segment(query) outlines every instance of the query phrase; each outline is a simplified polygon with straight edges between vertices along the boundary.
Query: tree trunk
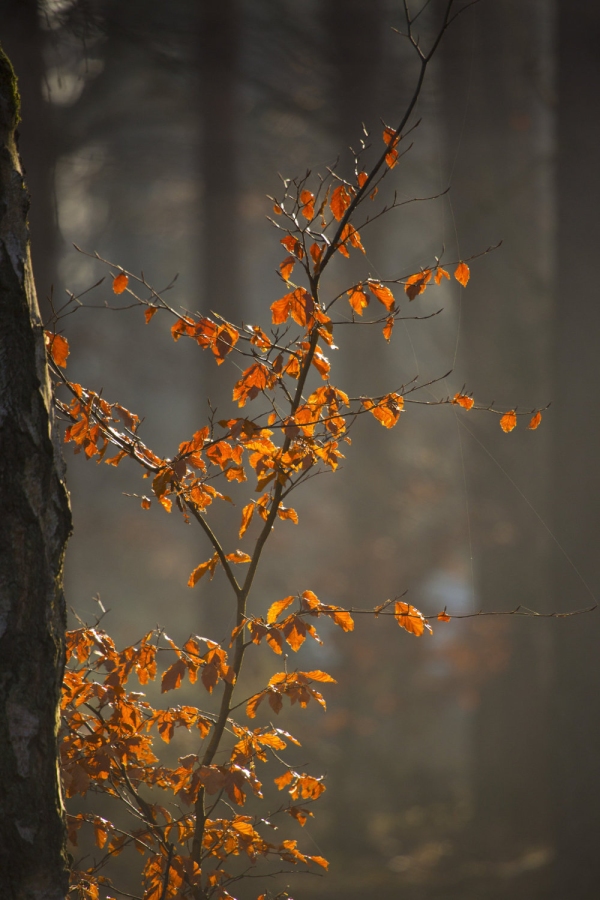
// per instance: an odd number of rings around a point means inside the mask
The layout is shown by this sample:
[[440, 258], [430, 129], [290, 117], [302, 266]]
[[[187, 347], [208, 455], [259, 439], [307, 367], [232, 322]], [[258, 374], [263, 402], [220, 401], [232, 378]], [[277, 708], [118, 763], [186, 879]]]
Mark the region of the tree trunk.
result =
[[51, 439], [51, 398], [39, 312], [32, 275], [27, 222], [28, 200], [15, 141], [19, 102], [15, 76], [7, 57], [0, 49], [0, 457], [2, 464], [0, 471], [0, 895], [8, 900], [60, 900], [69, 888], [57, 760], [57, 715], [64, 660], [65, 606], [62, 588], [62, 561], [71, 523], [68, 496], [62, 480], [60, 457]]
[[[554, 520], [557, 537], [582, 576], [581, 580], [558, 553], [554, 569], [554, 607], [572, 609], [593, 604], [583, 579], [597, 598], [600, 588], [600, 568], [598, 560], [600, 469], [598, 462], [600, 425], [596, 411], [599, 391], [598, 344], [600, 313], [596, 289], [597, 223], [600, 194], [600, 170], [596, 161], [600, 127], [597, 117], [589, 114], [600, 89], [600, 61], [597, 50], [600, 33], [600, 11], [596, 4], [561, 0], [558, 5], [558, 206], [559, 210], [558, 251], [557, 357], [553, 404], [555, 409]], [[600, 757], [600, 653], [600, 620], [597, 612], [565, 621], [557, 637], [557, 669], [549, 744], [554, 751], [556, 851], [552, 898], [573, 897], [584, 900], [599, 896], [600, 860], [597, 847], [600, 800], [598, 768]]]

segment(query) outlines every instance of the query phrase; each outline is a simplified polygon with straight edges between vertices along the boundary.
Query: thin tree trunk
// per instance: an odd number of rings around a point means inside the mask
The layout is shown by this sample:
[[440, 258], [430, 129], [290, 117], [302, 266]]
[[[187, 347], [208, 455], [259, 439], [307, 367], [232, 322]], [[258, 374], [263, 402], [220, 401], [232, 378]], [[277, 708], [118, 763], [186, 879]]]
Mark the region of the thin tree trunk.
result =
[[[558, 204], [559, 208], [558, 253], [557, 355], [553, 403], [555, 408], [554, 515], [556, 535], [597, 598], [600, 588], [600, 568], [598, 560], [600, 469], [598, 462], [600, 423], [596, 413], [600, 383], [598, 364], [598, 337], [600, 333], [600, 307], [597, 296], [598, 214], [600, 199], [600, 171], [597, 160], [600, 125], [597, 116], [590, 114], [600, 92], [600, 60], [597, 47], [600, 36], [600, 8], [583, 0], [562, 0], [558, 4]], [[555, 755], [556, 851], [552, 898], [572, 897], [587, 900], [598, 896], [600, 880], [598, 838], [600, 819], [600, 692], [600, 621], [598, 612], [568, 620], [557, 636], [557, 673], [550, 742]], [[557, 553], [553, 600], [555, 607], [571, 609], [591, 605], [593, 600], [571, 567]]]
[[0, 49], [0, 460], [0, 746], [0, 896], [9, 900], [58, 900], [66, 895], [68, 884], [63, 815], [57, 763], [57, 714], [64, 659], [65, 606], [62, 588], [62, 561], [71, 523], [68, 496], [62, 480], [60, 459], [51, 437], [51, 399], [39, 313], [32, 275], [27, 224], [28, 200], [15, 141], [19, 102], [15, 76], [7, 58]]

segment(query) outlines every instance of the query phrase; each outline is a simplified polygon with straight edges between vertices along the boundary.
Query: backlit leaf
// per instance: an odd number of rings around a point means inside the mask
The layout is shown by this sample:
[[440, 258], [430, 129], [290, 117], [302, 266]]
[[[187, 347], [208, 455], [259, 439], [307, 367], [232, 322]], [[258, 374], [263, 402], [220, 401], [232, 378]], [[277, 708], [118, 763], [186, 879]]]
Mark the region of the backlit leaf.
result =
[[394, 305], [394, 298], [393, 294], [389, 288], [379, 282], [370, 279], [367, 283], [370, 291], [385, 307], [390, 312]]
[[128, 276], [123, 273], [119, 273], [113, 280], [112, 289], [115, 294], [122, 294], [126, 290], [128, 283]]
[[227, 560], [236, 564], [245, 563], [251, 562], [251, 558], [248, 554], [241, 551], [241, 550], [237, 550], [234, 552], [226, 555]]
[[301, 211], [304, 217], [309, 221], [313, 219], [314, 215], [314, 208], [315, 198], [311, 191], [305, 190], [300, 193], [300, 203], [302, 204]]
[[187, 669], [185, 662], [181, 658], [166, 670], [162, 677], [161, 684], [161, 694], [171, 690], [179, 688], [182, 682], [183, 677]]
[[66, 368], [68, 355], [70, 351], [67, 339], [61, 335], [44, 331], [45, 343], [54, 362], [58, 367]]
[[273, 603], [270, 607], [268, 611], [266, 620], [268, 624], [274, 623], [282, 612], [292, 604], [295, 598], [293, 595]]
[[437, 620], [443, 622], [448, 622], [451, 620], [451, 616], [449, 616], [444, 610], [437, 615]]
[[244, 535], [249, 525], [253, 515], [255, 507], [255, 503], [251, 502], [244, 507], [242, 511], [242, 521], [239, 533], [240, 538]]
[[505, 433], [513, 431], [517, 424], [517, 417], [515, 411], [511, 410], [502, 416], [500, 420], [500, 426]]
[[396, 601], [395, 606], [395, 618], [400, 627], [417, 636], [421, 636], [425, 629], [432, 631], [431, 627], [419, 610], [405, 602], [401, 601]]
[[352, 189], [344, 184], [341, 184], [336, 187], [332, 193], [330, 203], [330, 207], [334, 216], [338, 221], [341, 220], [346, 210], [350, 205], [352, 201], [352, 197], [350, 192]]
[[358, 285], [347, 292], [349, 302], [354, 312], [361, 316], [363, 315], [363, 310], [369, 305], [369, 299], [362, 289], [362, 285]]
[[282, 278], [286, 281], [288, 280], [294, 267], [296, 260], [295, 256], [288, 256], [281, 262], [279, 267]]
[[394, 326], [395, 320], [393, 316], [391, 316], [386, 319], [386, 323], [384, 327], [382, 332], [385, 339], [389, 342], [391, 338], [392, 332]]
[[542, 416], [541, 412], [537, 412], [531, 419], [528, 425], [529, 429], [533, 430], [537, 429], [540, 424], [542, 420]]
[[451, 403], [459, 405], [465, 409], [469, 410], [473, 407], [474, 403], [473, 398], [467, 395], [460, 393], [456, 393]]
[[423, 293], [431, 278], [431, 270], [427, 269], [422, 272], [413, 275], [408, 278], [405, 283], [405, 292], [411, 301], [420, 294]]
[[158, 312], [158, 307], [154, 306], [150, 306], [145, 310], [144, 315], [146, 324], [148, 324], [156, 313]]
[[191, 574], [188, 581], [188, 587], [194, 587], [201, 578], [210, 571], [211, 577], [211, 581], [214, 574], [215, 569], [219, 561], [219, 556], [215, 553], [211, 559], [199, 565]]
[[454, 273], [455, 279], [465, 288], [470, 278], [470, 271], [469, 266], [465, 263], [461, 261], [458, 265]]

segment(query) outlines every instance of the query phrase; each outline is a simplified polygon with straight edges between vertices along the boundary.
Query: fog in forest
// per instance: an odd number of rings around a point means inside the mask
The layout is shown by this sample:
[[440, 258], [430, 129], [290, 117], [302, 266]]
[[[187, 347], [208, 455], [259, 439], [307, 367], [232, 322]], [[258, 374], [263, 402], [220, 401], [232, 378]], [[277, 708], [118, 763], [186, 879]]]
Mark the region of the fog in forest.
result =
[[[364, 230], [365, 257], [335, 262], [326, 287], [332, 297], [360, 277], [394, 278], [443, 260], [473, 259], [467, 289], [453, 280], [405, 305], [410, 315], [432, 318], [399, 322], [388, 345], [378, 329], [338, 329], [331, 381], [352, 395], [384, 393], [417, 378], [432, 385], [417, 396], [431, 402], [467, 389], [479, 404], [545, 410], [539, 430], [502, 433], [496, 415], [445, 406], [410, 405], [391, 432], [367, 416], [357, 421], [340, 470], [311, 480], [293, 498], [301, 522], [277, 527], [258, 578], [264, 604], [310, 587], [326, 603], [369, 608], [401, 594], [425, 614], [526, 610], [565, 613], [592, 606], [600, 590], [597, 337], [600, 315], [596, 286], [600, 62], [600, 8], [580, 0], [482, 0], [461, 14], [443, 40], [412, 116], [411, 146], [382, 188], [408, 202]], [[21, 150], [30, 191], [33, 264], [43, 315], [69, 291], [81, 292], [107, 274], [93, 253], [144, 277], [158, 291], [179, 275], [167, 297], [175, 307], [268, 326], [270, 304], [285, 292], [277, 270], [283, 255], [268, 195], [280, 196], [282, 179], [337, 167], [351, 172], [351, 152], [366, 132], [379, 145], [383, 123], [397, 123], [412, 95], [418, 74], [415, 55], [404, 38], [401, 0], [169, 0], [0, 0], [0, 39], [17, 72], [22, 94]], [[281, 724], [302, 739], [302, 763], [326, 777], [327, 789], [299, 837], [304, 847], [331, 860], [328, 875], [288, 878], [290, 897], [332, 900], [596, 899], [600, 874], [600, 695], [599, 612], [564, 618], [494, 616], [433, 623], [433, 636], [413, 637], [385, 618], [363, 617], [351, 635], [323, 626], [324, 645], [305, 646], [288, 664], [328, 670], [339, 683], [327, 690], [328, 709], [282, 712]], [[132, 642], [158, 624], [181, 642], [192, 632], [225, 640], [232, 626], [223, 604], [224, 575], [189, 590], [187, 576], [211, 551], [201, 533], [155, 503], [145, 512], [134, 497], [150, 490], [129, 460], [114, 470], [74, 454], [64, 448], [75, 529], [67, 550], [66, 603], [85, 621], [95, 621], [98, 595], [108, 612], [102, 623], [119, 643]], [[70, 377], [139, 414], [146, 443], [166, 457], [208, 420], [207, 396], [223, 415], [236, 415], [229, 393], [238, 370], [216, 365], [191, 342], [174, 343], [159, 316], [146, 328], [139, 308], [115, 312], [108, 278], [62, 326], [71, 344]], [[261, 648], [247, 666], [251, 683], [262, 684], [273, 671], [273, 656]], [[443, 3], [433, 0], [420, 20], [424, 42]], [[203, 703], [190, 688], [181, 702]], [[217, 528], [227, 520], [228, 510], [215, 512]]]

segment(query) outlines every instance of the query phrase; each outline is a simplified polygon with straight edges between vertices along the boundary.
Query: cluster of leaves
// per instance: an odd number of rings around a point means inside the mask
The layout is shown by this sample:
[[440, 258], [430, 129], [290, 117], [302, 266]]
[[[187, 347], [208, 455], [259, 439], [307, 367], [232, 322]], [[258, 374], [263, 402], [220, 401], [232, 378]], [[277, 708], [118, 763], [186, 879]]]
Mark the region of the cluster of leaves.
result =
[[[279, 754], [296, 739], [272, 725], [253, 729], [236, 721], [231, 714], [242, 707], [249, 721], [268, 708], [277, 715], [285, 700], [305, 708], [311, 700], [326, 708], [319, 686], [335, 680], [322, 670], [275, 672], [263, 689], [236, 703], [245, 652], [264, 642], [279, 657], [287, 644], [295, 653], [308, 637], [320, 642], [313, 621], [324, 615], [346, 633], [354, 629], [353, 613], [393, 616], [400, 627], [418, 637], [430, 630], [429, 617], [397, 597], [371, 609], [349, 610], [324, 603], [310, 590], [272, 602], [265, 618], [252, 609], [254, 578], [265, 546], [278, 520], [299, 524], [297, 512], [285, 503], [289, 495], [316, 473], [336, 470], [356, 418], [370, 414], [387, 430], [397, 425], [409, 404], [450, 405], [498, 414], [503, 431], [513, 431], [519, 415], [528, 415], [531, 430], [540, 425], [541, 411], [496, 410], [493, 404], [477, 406], [467, 390], [433, 401], [419, 399], [418, 392], [441, 380], [394, 385], [381, 396], [351, 396], [332, 381], [331, 353], [342, 325], [378, 325], [389, 343], [395, 323], [403, 318], [426, 319], [440, 312], [409, 314], [406, 306], [453, 280], [466, 289], [471, 275], [467, 260], [430, 259], [418, 270], [387, 280], [366, 275], [333, 297], [326, 293], [325, 274], [332, 259], [364, 251], [363, 234], [371, 223], [400, 205], [395, 194], [392, 203], [377, 207], [381, 183], [396, 167], [427, 64], [451, 20], [454, 0], [450, 0], [432, 50], [426, 56], [409, 31], [408, 35], [420, 58], [421, 73], [416, 92], [397, 128], [385, 126], [380, 144], [362, 141], [349, 178], [334, 167], [325, 174], [283, 181], [283, 196], [270, 199], [285, 256], [278, 267], [285, 293], [270, 305], [270, 325], [236, 325], [213, 313], [211, 317], [174, 308], [143, 279], [93, 254], [111, 269], [113, 294], [140, 308], [147, 325], [160, 315], [169, 319], [172, 340], [190, 339], [212, 355], [217, 366], [233, 359], [238, 375], [232, 388], [232, 412], [217, 420], [215, 412], [167, 458], [156, 453], [140, 438], [140, 417], [65, 376], [69, 343], [55, 328], [65, 309], [58, 310], [46, 337], [49, 364], [62, 393], [55, 406], [66, 421], [65, 440], [87, 457], [116, 467], [126, 457], [139, 465], [155, 500], [169, 513], [174, 509], [201, 527], [212, 554], [189, 575], [190, 588], [221, 567], [228, 581], [235, 620], [229, 646], [193, 635], [180, 648], [162, 632], [150, 632], [137, 644], [120, 651], [101, 629], [84, 627], [69, 633], [63, 709], [62, 772], [68, 798], [94, 791], [116, 800], [134, 821], [134, 828], [83, 812], [69, 815], [69, 835], [76, 848], [80, 826], [91, 825], [102, 856], [89, 867], [74, 867], [73, 890], [90, 900], [111, 887], [107, 864], [127, 847], [135, 847], [144, 857], [144, 900], [230, 898], [232, 886], [259, 862], [327, 866], [325, 859], [302, 853], [293, 839], [272, 843], [262, 834], [274, 816], [286, 813], [302, 825], [312, 813], [306, 807], [324, 791], [323, 780], [284, 765]], [[218, 698], [215, 714], [188, 705], [155, 710], [143, 694], [127, 691], [126, 682], [133, 672], [143, 686], [156, 679], [158, 652], [176, 656], [161, 675], [162, 693], [180, 688], [186, 677]], [[215, 501], [234, 504], [228, 493], [249, 488], [260, 496], [245, 496], [238, 528], [239, 540], [250, 541], [249, 552], [224, 546], [208, 520]], [[287, 790], [290, 800], [268, 814], [243, 815], [236, 810], [263, 797], [256, 766], [270, 757], [285, 770], [273, 780], [279, 791]], [[168, 743], [178, 728], [195, 733], [198, 747], [170, 767], [159, 760], [154, 736]], [[145, 511], [153, 504], [152, 496], [138, 496]], [[167, 792], [168, 801], [156, 802], [157, 791]], [[450, 620], [445, 610], [436, 616], [441, 623]], [[71, 294], [68, 304], [84, 305]]]
[[[218, 681], [232, 679], [226, 651], [213, 642], [193, 635], [181, 648], [162, 632], [149, 632], [136, 644], [117, 651], [111, 638], [100, 627], [82, 627], [67, 633], [67, 665], [64, 682], [60, 755], [64, 789], [68, 799], [91, 791], [122, 802], [118, 806], [128, 812], [128, 822], [114, 822], [96, 814], [81, 812], [68, 814], [68, 834], [72, 849], [76, 854], [82, 826], [89, 828], [100, 853], [91, 865], [74, 864], [73, 889], [82, 898], [98, 898], [100, 887], [110, 891], [113, 883], [104, 872], [109, 862], [131, 846], [143, 856], [144, 899], [214, 897], [223, 900], [231, 897], [227, 887], [239, 880], [241, 872], [260, 861], [328, 868], [324, 858], [300, 852], [296, 840], [268, 841], [260, 831], [273, 831], [272, 819], [287, 814], [303, 825], [311, 814], [305, 804], [318, 798], [325, 789], [322, 779], [296, 771], [281, 760], [280, 753], [291, 743], [300, 744], [291, 734], [272, 725], [251, 729], [228, 717], [226, 733], [229, 739], [226, 759], [219, 764], [205, 764], [202, 751], [181, 756], [173, 766], [166, 765], [156, 756], [155, 737], [169, 744], [177, 728], [196, 733], [201, 746], [206, 744], [217, 717], [187, 704], [155, 710], [142, 693], [128, 690], [126, 684], [133, 674], [143, 686], [157, 678], [157, 656], [161, 653], [177, 657], [162, 673], [161, 693], [179, 688], [186, 673], [192, 685], [199, 678], [210, 694]], [[282, 773], [273, 780], [279, 792], [287, 788], [289, 799], [268, 814], [248, 815], [241, 812], [249, 794], [262, 799], [262, 785], [256, 773], [257, 763], [266, 763], [269, 754]], [[297, 672], [293, 676], [279, 673], [270, 680], [291, 698], [306, 706], [303, 695], [294, 694], [294, 682], [316, 695], [309, 686], [315, 681], [334, 681], [323, 672]], [[199, 857], [195, 859], [189, 850], [195, 834], [194, 806], [201, 790], [213, 801], [207, 812]], [[226, 817], [212, 815], [222, 798], [233, 813]]]

